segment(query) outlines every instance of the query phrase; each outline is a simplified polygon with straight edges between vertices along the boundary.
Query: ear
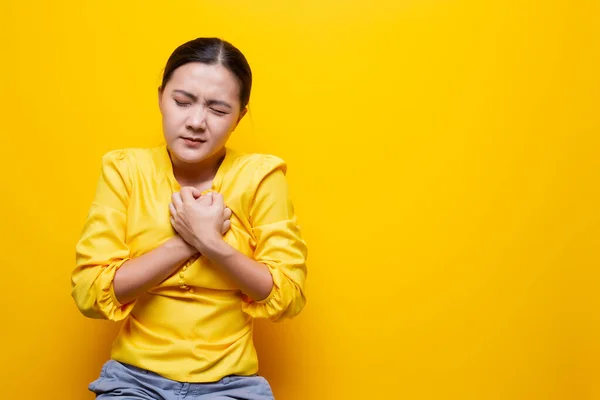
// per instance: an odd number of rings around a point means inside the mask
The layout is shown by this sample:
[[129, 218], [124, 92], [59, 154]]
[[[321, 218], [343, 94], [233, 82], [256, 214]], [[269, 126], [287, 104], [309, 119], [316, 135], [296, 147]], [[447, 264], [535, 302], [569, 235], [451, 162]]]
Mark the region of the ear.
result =
[[236, 127], [242, 119], [246, 114], [248, 110], [248, 109], [247, 105], [240, 113], [240, 114], [236, 123]]
[[160, 111], [162, 112], [162, 103], [163, 89], [164, 88], [160, 87], [158, 89], [158, 103]]

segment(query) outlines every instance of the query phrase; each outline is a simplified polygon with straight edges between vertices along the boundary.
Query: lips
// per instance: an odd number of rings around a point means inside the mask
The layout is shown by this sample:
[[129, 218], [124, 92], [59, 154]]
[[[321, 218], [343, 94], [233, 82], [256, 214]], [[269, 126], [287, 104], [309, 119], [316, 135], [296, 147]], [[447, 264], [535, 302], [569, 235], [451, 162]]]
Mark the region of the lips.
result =
[[203, 143], [207, 141], [204, 139], [189, 137], [181, 137], [185, 140], [191, 142], [199, 143]]
[[208, 141], [206, 140], [197, 138], [189, 137], [181, 137], [185, 146], [188, 148], [193, 149], [197, 149], [201, 148], [204, 143]]

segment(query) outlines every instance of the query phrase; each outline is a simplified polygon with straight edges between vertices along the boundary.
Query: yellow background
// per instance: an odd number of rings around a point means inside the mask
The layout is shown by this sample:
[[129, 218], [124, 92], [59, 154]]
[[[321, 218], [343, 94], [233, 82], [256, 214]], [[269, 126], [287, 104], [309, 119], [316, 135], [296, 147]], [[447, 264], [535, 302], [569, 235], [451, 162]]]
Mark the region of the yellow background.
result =
[[600, 7], [596, 1], [371, 0], [358, 2], [323, 0], [301, 1], [29, 1], [3, 0], [0, 4], [0, 59], [2, 272], [0, 276], [1, 337], [0, 397], [6, 399], [92, 399], [86, 388], [107, 357], [117, 325], [81, 317], [70, 297], [70, 273], [74, 266], [74, 247], [90, 204], [103, 153], [117, 147], [154, 145], [162, 141], [156, 92], [167, 56], [178, 44], [198, 36], [220, 36], [241, 47], [256, 74], [250, 114], [239, 128], [231, 144], [243, 150], [275, 153], [289, 162], [289, 179], [301, 223], [310, 246], [307, 309], [295, 320], [281, 324], [259, 323], [256, 336], [262, 372], [271, 382], [277, 399], [600, 399], [599, 191]]

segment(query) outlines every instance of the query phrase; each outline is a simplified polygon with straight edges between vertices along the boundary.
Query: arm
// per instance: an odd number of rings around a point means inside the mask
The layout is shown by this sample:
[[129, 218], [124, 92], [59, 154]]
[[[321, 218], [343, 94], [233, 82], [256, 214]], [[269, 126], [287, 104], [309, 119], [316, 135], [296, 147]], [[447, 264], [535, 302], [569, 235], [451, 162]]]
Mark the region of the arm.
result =
[[131, 188], [129, 176], [129, 164], [124, 151], [112, 151], [103, 156], [101, 175], [97, 186], [96, 193], [81, 235], [76, 247], [76, 267], [71, 276], [72, 296], [77, 306], [83, 314], [91, 318], [109, 319], [116, 321], [124, 319], [132, 309], [139, 294], [160, 282], [169, 275], [185, 260], [197, 252], [178, 237], [170, 239], [154, 250], [134, 259], [130, 259], [130, 250], [125, 241], [128, 199]]
[[113, 282], [115, 297], [120, 304], [128, 303], [135, 300], [140, 294], [157, 285], [169, 276], [184, 262], [193, 256], [197, 253], [196, 249], [190, 246], [178, 236], [168, 240], [160, 246], [140, 256], [123, 263], [121, 267], [116, 271]]
[[219, 217], [225, 208], [222, 195], [210, 192], [202, 196], [197, 200], [194, 194], [194, 189], [190, 187], [183, 187], [180, 193], [175, 193], [170, 208], [172, 217], [171, 221], [176, 231], [194, 248], [207, 258], [221, 266], [226, 274], [230, 277], [243, 292], [249, 294], [252, 298], [264, 299], [271, 291], [273, 284], [271, 275], [265, 265], [251, 259], [227, 244], [217, 232]]
[[307, 248], [297, 224], [284, 173], [283, 163], [269, 159], [268, 164], [257, 170], [255, 188], [250, 207], [250, 220], [256, 243], [254, 257], [250, 258], [228, 245], [216, 232], [217, 223], [215, 219], [223, 206], [222, 196], [218, 194], [205, 196], [198, 202], [193, 202], [191, 195], [182, 191], [183, 202], [176, 204], [175, 227], [182, 237], [207, 257], [221, 267], [223, 272], [233, 280], [246, 296], [243, 305], [243, 310], [253, 317], [266, 318], [274, 321], [287, 317], [293, 317], [303, 309], [305, 302], [304, 288], [307, 270], [306, 265]]
[[266, 299], [273, 289], [273, 279], [267, 266], [247, 256], [231, 246], [223, 240], [217, 240], [207, 244], [202, 254], [221, 267], [222, 269], [244, 293], [254, 300], [259, 301]]
[[253, 234], [256, 240], [256, 246], [253, 257], [255, 261], [267, 267], [273, 281], [273, 288], [265, 299], [245, 299], [242, 305], [244, 311], [255, 318], [265, 318], [275, 321], [294, 317], [302, 311], [306, 303], [305, 288], [307, 273], [307, 244], [303, 238], [297, 219], [285, 175], [285, 164], [277, 158], [271, 157], [265, 163], [261, 173], [257, 173], [257, 178], [259, 182], [250, 206], [250, 219]]

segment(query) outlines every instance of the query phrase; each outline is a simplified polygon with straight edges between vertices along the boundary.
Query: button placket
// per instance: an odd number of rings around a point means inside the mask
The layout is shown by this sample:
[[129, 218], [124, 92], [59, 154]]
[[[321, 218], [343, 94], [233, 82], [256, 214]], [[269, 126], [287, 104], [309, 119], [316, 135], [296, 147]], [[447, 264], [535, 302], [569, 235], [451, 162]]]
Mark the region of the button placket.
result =
[[179, 275], [180, 281], [180, 288], [183, 290], [187, 290], [188, 288], [188, 287], [185, 282], [185, 276], [184, 271], [186, 271], [190, 261], [188, 260], [184, 265], [178, 275]]
[[186, 262], [181, 269], [181, 270], [178, 275], [179, 275], [179, 279], [180, 287], [183, 290], [188, 290], [188, 288], [191, 294], [195, 293], [195, 289], [194, 288], [190, 288], [186, 283], [185, 278], [185, 273], [183, 272], [187, 271], [191, 264], [192, 264], [200, 257], [193, 257]]

